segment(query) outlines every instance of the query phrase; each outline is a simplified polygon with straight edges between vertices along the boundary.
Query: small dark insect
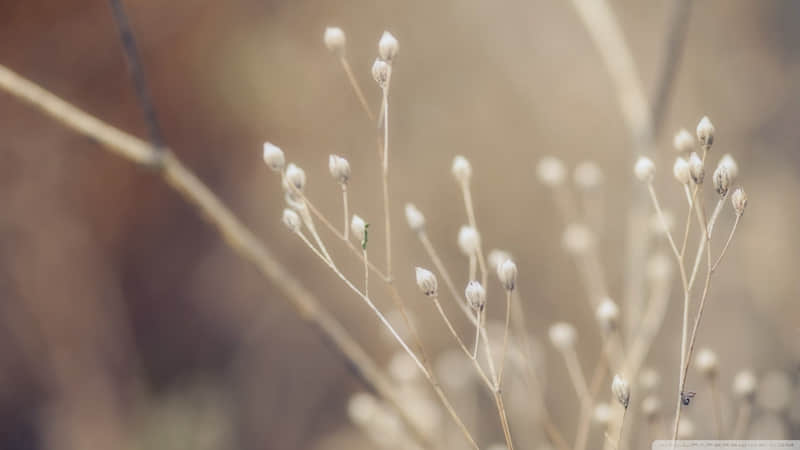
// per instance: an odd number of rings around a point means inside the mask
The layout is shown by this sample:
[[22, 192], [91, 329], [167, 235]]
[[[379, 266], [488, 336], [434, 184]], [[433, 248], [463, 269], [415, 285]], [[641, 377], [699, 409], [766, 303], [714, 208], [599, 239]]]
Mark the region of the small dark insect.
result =
[[681, 392], [681, 401], [684, 406], [689, 406], [692, 398], [694, 398], [696, 394], [697, 393], [689, 391], [687, 392]]
[[369, 225], [367, 222], [364, 226], [364, 238], [362, 242], [362, 249], [365, 250], [366, 250], [368, 239], [368, 229]]

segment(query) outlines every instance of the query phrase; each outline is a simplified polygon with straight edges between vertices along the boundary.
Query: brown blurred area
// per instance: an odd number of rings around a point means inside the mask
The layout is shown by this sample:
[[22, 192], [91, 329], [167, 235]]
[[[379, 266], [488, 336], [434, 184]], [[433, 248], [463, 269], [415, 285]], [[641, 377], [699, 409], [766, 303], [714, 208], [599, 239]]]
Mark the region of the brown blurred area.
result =
[[[461, 283], [466, 281], [466, 265], [455, 246], [457, 228], [467, 219], [448, 166], [455, 153], [467, 156], [473, 163], [476, 209], [486, 247], [508, 248], [517, 257], [530, 326], [542, 341], [553, 320], [569, 320], [588, 329], [579, 352], [588, 358], [594, 353], [592, 319], [572, 263], [559, 247], [562, 227], [547, 191], [534, 179], [534, 165], [543, 155], [556, 154], [571, 164], [590, 158], [606, 170], [604, 255], [612, 292], [622, 292], [625, 220], [633, 155], [610, 82], [592, 42], [568, 4], [560, 1], [284, 1], [125, 1], [167, 143], [323, 301], [379, 362], [386, 363], [398, 348], [381, 336], [375, 317], [279, 223], [283, 200], [278, 178], [263, 166], [259, 149], [265, 139], [280, 145], [309, 175], [308, 195], [339, 224], [340, 197], [326, 169], [329, 152], [348, 156], [353, 169], [352, 210], [377, 224], [381, 221], [380, 176], [373, 132], [337, 63], [321, 43], [324, 27], [335, 24], [347, 32], [349, 58], [375, 109], [380, 96], [369, 75], [380, 32], [389, 28], [401, 42], [391, 90], [391, 181], [398, 285], [410, 300], [425, 341], [437, 350], [453, 344], [413, 285], [413, 266], [429, 262], [402, 220], [402, 204], [413, 200], [428, 217], [430, 235]], [[361, 386], [338, 356], [298, 320], [276, 289], [230, 251], [201, 217], [155, 175], [107, 152], [5, 94], [0, 98], [0, 449], [232, 448], [253, 449], [308, 449], [345, 427], [347, 397]], [[705, 0], [693, 4], [686, 46], [659, 146], [659, 186], [668, 204], [679, 205], [682, 193], [671, 184], [671, 133], [709, 114], [718, 129], [715, 150], [736, 157], [751, 201], [740, 231], [717, 277], [700, 341], [718, 350], [725, 386], [739, 368], [794, 370], [799, 358], [798, 299], [800, 152], [800, 2]], [[108, 3], [102, 0], [4, 0], [0, 6], [0, 62], [103, 120], [141, 137], [147, 136]], [[651, 88], [663, 46], [668, 2], [612, 1], [647, 87]], [[677, 298], [670, 307], [653, 364], [667, 375], [665, 393], [673, 388], [680, 314]], [[570, 427], [570, 405], [559, 402], [565, 370], [555, 363], [547, 369], [555, 383], [548, 395], [556, 419]], [[334, 248], [348, 273], [358, 278], [359, 267], [343, 247]], [[382, 261], [381, 245], [375, 245], [375, 261]]]

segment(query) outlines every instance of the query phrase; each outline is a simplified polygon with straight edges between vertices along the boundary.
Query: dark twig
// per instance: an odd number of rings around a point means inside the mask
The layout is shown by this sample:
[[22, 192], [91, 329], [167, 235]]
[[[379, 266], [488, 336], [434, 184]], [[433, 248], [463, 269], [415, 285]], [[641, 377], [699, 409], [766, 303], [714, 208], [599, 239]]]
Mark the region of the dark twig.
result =
[[115, 22], [117, 26], [130, 74], [135, 88], [137, 99], [142, 110], [145, 121], [147, 125], [152, 145], [161, 152], [165, 151], [165, 143], [144, 73], [143, 66], [138, 51], [135, 38], [131, 29], [129, 21], [121, 0], [109, 0]]

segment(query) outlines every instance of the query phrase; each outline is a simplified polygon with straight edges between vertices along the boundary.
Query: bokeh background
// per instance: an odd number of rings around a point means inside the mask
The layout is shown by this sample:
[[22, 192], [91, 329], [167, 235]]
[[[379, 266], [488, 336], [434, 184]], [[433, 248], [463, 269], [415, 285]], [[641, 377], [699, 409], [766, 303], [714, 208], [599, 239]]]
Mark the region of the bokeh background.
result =
[[[388, 29], [401, 41], [391, 91], [391, 177], [398, 286], [409, 300], [425, 341], [439, 353], [454, 343], [413, 283], [413, 266], [430, 264], [402, 219], [402, 203], [413, 200], [428, 217], [430, 235], [461, 284], [466, 281], [466, 265], [456, 246], [456, 232], [465, 219], [459, 191], [448, 170], [454, 154], [467, 155], [474, 168], [474, 199], [485, 246], [511, 249], [518, 262], [530, 328], [544, 344], [549, 323], [570, 320], [581, 331], [579, 352], [589, 369], [597, 356], [597, 333], [574, 266], [559, 244], [563, 228], [548, 192], [535, 180], [535, 163], [544, 155], [558, 155], [571, 166], [589, 158], [604, 168], [602, 256], [612, 292], [621, 297], [626, 216], [634, 155], [608, 75], [589, 37], [567, 1], [283, 1], [125, 1], [167, 143], [241, 217], [383, 365], [390, 362], [398, 347], [383, 336], [372, 314], [279, 223], [284, 201], [278, 178], [261, 164], [261, 143], [272, 140], [308, 172], [310, 198], [339, 223], [340, 196], [326, 169], [328, 153], [345, 155], [352, 165], [351, 204], [354, 211], [373, 223], [381, 222], [380, 175], [374, 135], [339, 65], [321, 42], [325, 25], [341, 26], [347, 34], [349, 60], [376, 109], [380, 95], [369, 74], [381, 31]], [[0, 449], [296, 449], [373, 447], [347, 422], [348, 397], [363, 388], [340, 359], [297, 317], [278, 291], [224, 245], [216, 233], [155, 174], [116, 157], [5, 94], [0, 98]], [[681, 192], [671, 179], [671, 136], [680, 126], [692, 129], [705, 113], [716, 124], [715, 155], [730, 153], [736, 158], [751, 202], [733, 245], [716, 278], [699, 343], [720, 354], [722, 386], [727, 389], [734, 374], [745, 367], [795, 382], [800, 348], [797, 268], [800, 264], [798, 193], [800, 176], [800, 2], [703, 0], [692, 5], [685, 47], [658, 147], [658, 187], [667, 205], [681, 206]], [[4, 0], [0, 6], [0, 62], [109, 123], [142, 137], [147, 137], [108, 3], [102, 0]], [[622, 25], [645, 84], [651, 89], [663, 47], [670, 2], [611, 1]], [[573, 430], [575, 402], [559, 358], [543, 344], [549, 408], [563, 430]], [[671, 398], [678, 359], [679, 299], [675, 295], [649, 365], [664, 373], [664, 399]], [[800, 437], [800, 391], [793, 387], [793, 410], [781, 413], [768, 438]], [[347, 272], [358, 278], [358, 265], [343, 248], [333, 245]], [[700, 400], [692, 413], [702, 430], [708, 406]], [[389, 311], [391, 303], [380, 293], [376, 301]], [[729, 210], [720, 224], [726, 230], [733, 220]], [[382, 259], [381, 245], [375, 245], [375, 261]], [[484, 433], [497, 437], [491, 422]]]

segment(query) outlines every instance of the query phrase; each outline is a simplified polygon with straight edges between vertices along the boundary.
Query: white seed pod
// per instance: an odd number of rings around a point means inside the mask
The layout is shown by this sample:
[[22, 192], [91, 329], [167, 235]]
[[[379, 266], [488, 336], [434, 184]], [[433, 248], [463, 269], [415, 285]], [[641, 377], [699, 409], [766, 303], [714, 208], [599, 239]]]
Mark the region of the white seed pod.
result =
[[616, 303], [611, 298], [605, 298], [598, 306], [595, 312], [596, 318], [602, 330], [608, 332], [618, 328], [620, 312]]
[[423, 293], [428, 296], [436, 296], [437, 292], [438, 284], [436, 276], [430, 271], [424, 268], [416, 267], [415, 271], [416, 277], [416, 281], [418, 286]]
[[691, 179], [689, 164], [683, 157], [677, 157], [673, 167], [673, 174], [675, 178], [679, 183], [684, 184], [688, 184]]
[[378, 85], [382, 88], [386, 88], [388, 84], [389, 79], [391, 75], [391, 66], [386, 62], [380, 59], [376, 59], [372, 67], [372, 74], [374, 79]]
[[757, 388], [757, 380], [754, 374], [750, 370], [745, 370], [738, 373], [735, 377], [733, 383], [733, 393], [738, 399], [747, 400], [751, 400], [755, 395]]
[[512, 260], [508, 259], [502, 263], [497, 267], [497, 274], [500, 281], [503, 286], [507, 291], [511, 291], [515, 289], [516, 282], [518, 274], [518, 270], [516, 264]]
[[286, 167], [285, 176], [285, 180], [301, 192], [302, 192], [306, 184], [306, 175], [303, 169], [297, 166], [293, 163], [291, 163]]
[[337, 180], [337, 182], [343, 185], [348, 183], [351, 173], [349, 162], [344, 158], [337, 155], [329, 155], [329, 170], [333, 178]]
[[741, 216], [744, 212], [747, 205], [747, 196], [744, 190], [740, 187], [735, 190], [731, 196], [731, 202], [736, 213]]
[[595, 423], [602, 427], [606, 427], [609, 423], [612, 415], [612, 411], [610, 405], [604, 402], [601, 402], [596, 405], [594, 409], [592, 418]]
[[488, 253], [487, 260], [490, 269], [496, 271], [503, 262], [513, 259], [511, 253], [504, 250], [497, 249], [493, 249]]
[[716, 376], [718, 372], [718, 359], [715, 353], [711, 350], [707, 348], [703, 348], [698, 351], [695, 362], [695, 366], [700, 373], [708, 378], [712, 378]]
[[380, 58], [389, 63], [395, 58], [399, 48], [399, 44], [397, 39], [388, 31], [384, 31], [379, 41], [378, 45]]
[[693, 181], [697, 184], [702, 184], [704, 179], [705, 174], [704, 163], [697, 153], [693, 152], [690, 156], [688, 162], [690, 171], [690, 175]]
[[466, 184], [470, 181], [472, 174], [472, 169], [471, 165], [467, 159], [460, 155], [454, 157], [451, 169], [451, 172], [455, 178], [459, 183]]
[[651, 422], [657, 418], [661, 411], [661, 402], [657, 396], [653, 395], [648, 395], [642, 402], [642, 411], [648, 421]]
[[548, 333], [549, 338], [553, 346], [558, 349], [563, 351], [573, 347], [577, 339], [577, 333], [575, 328], [571, 324], [564, 322], [558, 322], [550, 326]]
[[342, 29], [337, 27], [326, 27], [324, 34], [324, 44], [329, 50], [340, 56], [344, 54], [346, 43], [346, 36]]
[[737, 163], [733, 157], [729, 154], [725, 154], [720, 160], [718, 164], [720, 166], [725, 166], [728, 168], [728, 172], [732, 183], [738, 176], [739, 172], [739, 168]]
[[274, 171], [281, 171], [285, 166], [285, 156], [282, 150], [275, 145], [269, 142], [265, 142], [263, 145], [263, 160], [270, 169]]
[[473, 280], [468, 283], [465, 290], [465, 297], [470, 307], [477, 311], [481, 311], [484, 309], [486, 302], [486, 291], [480, 282]]
[[296, 212], [291, 209], [286, 208], [288, 209], [284, 209], [282, 216], [282, 222], [290, 231], [295, 232], [299, 232], [302, 224], [302, 222], [299, 216]]
[[681, 152], [689, 152], [693, 150], [695, 141], [689, 131], [685, 129], [680, 129], [675, 135], [673, 139], [673, 146], [676, 151]]
[[695, 434], [695, 428], [694, 423], [691, 419], [687, 418], [682, 418], [679, 424], [678, 435], [677, 434], [678, 439], [683, 440], [688, 440], [692, 438]]
[[724, 198], [727, 194], [731, 183], [731, 179], [728, 170], [727, 166], [721, 165], [719, 164], [712, 177], [712, 181], [717, 193]]
[[407, 203], [405, 206], [405, 214], [407, 222], [409, 226], [413, 231], [418, 232], [423, 230], [425, 225], [425, 218], [424, 216], [415, 205], [411, 203]]
[[480, 245], [480, 237], [478, 232], [473, 227], [465, 225], [460, 228], [458, 236], [458, 245], [460, 249], [466, 256], [475, 255]]
[[650, 158], [644, 157], [639, 157], [634, 167], [634, 173], [637, 179], [642, 182], [647, 183], [651, 182], [653, 180], [655, 173], [655, 166], [653, 162]]
[[659, 386], [661, 382], [661, 378], [659, 373], [655, 369], [651, 368], [646, 368], [641, 371], [639, 378], [639, 382], [642, 388], [646, 391], [653, 391]]
[[604, 178], [603, 173], [599, 166], [592, 161], [584, 161], [579, 163], [574, 170], [573, 177], [574, 182], [579, 189], [588, 190], [594, 189], [602, 184]]
[[697, 137], [701, 144], [704, 148], [709, 149], [713, 145], [715, 128], [708, 117], [704, 116], [698, 124], [696, 129]]
[[352, 234], [361, 242], [363, 243], [366, 237], [366, 233], [367, 225], [365, 221], [361, 217], [357, 215], [353, 215], [351, 219], [350, 225]]
[[546, 156], [539, 161], [536, 171], [540, 182], [550, 187], [555, 187], [563, 184], [566, 177], [566, 169], [563, 162], [558, 158], [551, 156]]
[[572, 253], [580, 254], [588, 250], [594, 243], [594, 235], [588, 227], [582, 224], [574, 223], [568, 225], [563, 236], [563, 244], [566, 250]]
[[623, 407], [627, 409], [629, 404], [630, 398], [630, 386], [628, 382], [618, 374], [616, 374], [613, 379], [611, 389], [613, 394], [617, 400]]

